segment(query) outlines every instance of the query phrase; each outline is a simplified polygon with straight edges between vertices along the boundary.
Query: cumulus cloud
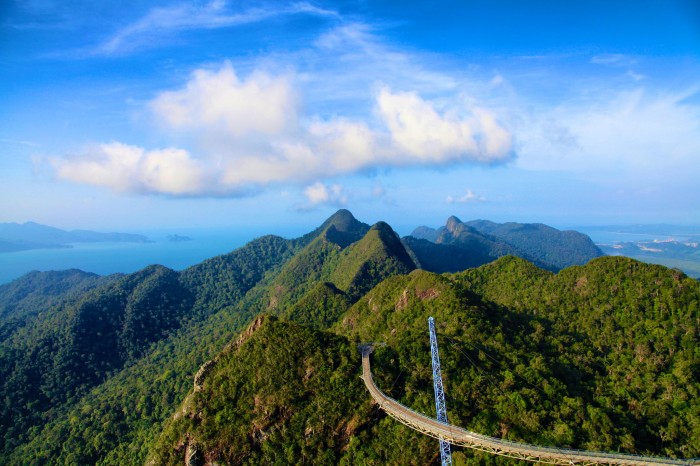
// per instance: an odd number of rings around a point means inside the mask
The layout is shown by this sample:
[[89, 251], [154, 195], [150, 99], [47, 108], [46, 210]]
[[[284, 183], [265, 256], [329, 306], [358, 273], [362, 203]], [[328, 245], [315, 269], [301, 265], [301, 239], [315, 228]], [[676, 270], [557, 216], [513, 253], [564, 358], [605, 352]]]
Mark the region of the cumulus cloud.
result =
[[205, 167], [185, 150], [173, 148], [148, 150], [135, 146], [114, 142], [100, 145], [85, 154], [64, 158], [55, 158], [50, 161], [59, 177], [75, 182], [108, 187], [116, 191], [127, 192], [158, 193], [181, 196], [197, 194], [207, 189]]
[[184, 89], [162, 92], [151, 104], [151, 109], [158, 120], [171, 128], [193, 130], [204, 129], [210, 132], [223, 132], [236, 137], [249, 133], [278, 134], [293, 123], [296, 117], [297, 98], [289, 79], [280, 76], [274, 77], [264, 72], [258, 71], [252, 74], [246, 79], [240, 80], [234, 71], [230, 62], [225, 62], [221, 68], [215, 71], [203, 69], [195, 71]]
[[455, 197], [450, 195], [446, 199], [447, 204], [461, 204], [470, 203], [485, 202], [487, 199], [483, 196], [479, 195], [475, 193], [471, 190], [467, 190], [464, 195]]
[[304, 195], [309, 203], [301, 209], [306, 210], [311, 209], [319, 205], [329, 205], [341, 207], [347, 204], [348, 197], [344, 192], [343, 188], [340, 184], [327, 185], [320, 182], [317, 182], [304, 188]]
[[[174, 195], [241, 195], [274, 183], [306, 183], [315, 180], [382, 168], [441, 165], [460, 163], [492, 163], [506, 160], [512, 155], [512, 135], [498, 120], [493, 113], [481, 108], [468, 108], [464, 105], [438, 109], [435, 104], [413, 92], [394, 92], [386, 86], [376, 93], [374, 107], [365, 111], [374, 118], [366, 121], [337, 115], [327, 118], [300, 113], [300, 97], [294, 86], [295, 80], [291, 74], [275, 75], [259, 70], [241, 79], [226, 61], [219, 69], [197, 69], [181, 89], [162, 91], [148, 104], [155, 121], [167, 132], [189, 141], [188, 149], [151, 150], [117, 143], [105, 144], [81, 157], [67, 157], [54, 162], [58, 176], [72, 181], [105, 186], [116, 190]], [[341, 199], [337, 194], [332, 199], [337, 203]]]
[[475, 160], [487, 162], [499, 161], [508, 157], [511, 147], [511, 137], [509, 132], [499, 125], [493, 115], [484, 110], [476, 110], [475, 115], [470, 118], [461, 118], [456, 115], [447, 113], [440, 114], [433, 105], [413, 93], [393, 93], [387, 89], [382, 89], [377, 100], [380, 115], [388, 127], [394, 143], [404, 151], [406, 157], [405, 161], [409, 163], [417, 161], [436, 163], [443, 163], [458, 160]]

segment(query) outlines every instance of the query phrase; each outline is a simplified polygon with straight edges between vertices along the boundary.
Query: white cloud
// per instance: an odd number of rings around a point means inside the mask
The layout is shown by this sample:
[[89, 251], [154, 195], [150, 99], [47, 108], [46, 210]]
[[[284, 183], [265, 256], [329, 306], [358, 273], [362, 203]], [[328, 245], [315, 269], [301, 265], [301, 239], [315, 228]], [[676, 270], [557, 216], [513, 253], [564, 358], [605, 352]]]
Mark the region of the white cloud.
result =
[[58, 176], [64, 179], [81, 183], [108, 187], [116, 191], [127, 192], [159, 193], [179, 196], [197, 194], [207, 189], [205, 167], [185, 150], [172, 148], [148, 151], [139, 147], [114, 142], [100, 145], [87, 154], [65, 158], [53, 158], [51, 162]]
[[477, 109], [471, 118], [461, 118], [454, 114], [445, 113], [441, 114], [437, 112], [433, 105], [413, 93], [393, 93], [385, 88], [380, 91], [378, 98], [379, 113], [388, 127], [394, 143], [407, 153], [406, 162], [419, 161], [434, 163], [443, 163], [458, 160], [476, 160], [484, 162], [500, 161], [508, 158], [511, 147], [511, 136], [488, 111]]
[[[381, 38], [377, 27], [362, 22], [342, 22], [336, 27], [329, 29], [316, 39], [314, 48], [301, 51], [298, 56], [293, 58], [294, 63], [309, 63], [313, 65], [313, 71], [304, 74], [304, 83], [317, 91], [309, 97], [315, 102], [336, 107], [340, 104], [347, 108], [354, 104], [371, 105], [375, 99], [377, 87], [380, 83], [388, 88], [409, 90], [420, 95], [434, 97], [441, 95], [454, 98], [460, 87], [471, 81], [458, 73], [453, 72], [445, 73], [440, 57], [433, 54], [420, 54], [414, 51], [409, 53], [388, 44]], [[275, 60], [286, 61], [289, 56], [276, 56]]]
[[297, 98], [290, 82], [286, 77], [273, 77], [264, 72], [258, 71], [241, 81], [234, 71], [230, 62], [225, 62], [218, 71], [214, 71], [202, 69], [195, 71], [184, 89], [163, 92], [150, 104], [155, 116], [158, 120], [176, 130], [200, 130], [223, 132], [235, 136], [239, 136], [253, 132], [268, 134], [277, 134], [295, 123], [297, 112]]
[[308, 208], [312, 208], [321, 204], [337, 206], [344, 206], [347, 202], [347, 197], [343, 191], [343, 187], [337, 183], [329, 186], [317, 181], [315, 184], [308, 186], [304, 189], [304, 194], [309, 203]]
[[337, 119], [330, 121], [318, 121], [311, 124], [308, 129], [310, 140], [315, 149], [315, 153], [325, 158], [327, 174], [336, 174], [352, 172], [376, 165], [381, 163], [381, 154], [385, 149], [378, 146], [378, 135], [365, 124], [360, 122], [355, 122], [344, 119]]
[[600, 180], [605, 179], [616, 181], [626, 178], [641, 183], [654, 179], [665, 183], [677, 176], [700, 176], [700, 165], [697, 161], [700, 149], [700, 106], [691, 98], [698, 93], [694, 89], [684, 92], [672, 93], [653, 91], [641, 87], [631, 90], [621, 91], [568, 101], [555, 108], [540, 108], [526, 116], [518, 131], [518, 165], [529, 170], [556, 170], [573, 172]]
[[[277, 76], [258, 70], [240, 79], [230, 63], [226, 62], [217, 70], [200, 69], [194, 72], [183, 88], [161, 92], [149, 103], [154, 119], [166, 132], [183, 140], [193, 148], [153, 150], [120, 144], [102, 145], [99, 150], [79, 158], [67, 157], [54, 162], [58, 176], [72, 181], [100, 185], [121, 191], [155, 192], [173, 195], [242, 195], [274, 183], [307, 183], [314, 180], [381, 168], [442, 165], [458, 163], [490, 163], [504, 160], [511, 155], [511, 136], [490, 111], [454, 104], [439, 111], [434, 102], [424, 99], [415, 93], [393, 92], [386, 86], [377, 93], [375, 103], [376, 117], [371, 123], [336, 115], [327, 119], [300, 114], [300, 99], [294, 85], [296, 78], [289, 73]], [[370, 106], [365, 114], [373, 114]]]
[[31, 147], [40, 147], [40, 144], [32, 141], [14, 139], [10, 138], [0, 138], [0, 143], [3, 143], [15, 145], [19, 145]]
[[494, 87], [502, 85], [506, 82], [505, 81], [502, 75], [498, 74], [497, 74], [490, 80], [489, 84]]
[[446, 198], [446, 202], [449, 204], [461, 204], [468, 203], [485, 202], [487, 199], [483, 196], [479, 195], [475, 193], [471, 190], [467, 190], [465, 194], [461, 196], [455, 197], [451, 196], [451, 195]]

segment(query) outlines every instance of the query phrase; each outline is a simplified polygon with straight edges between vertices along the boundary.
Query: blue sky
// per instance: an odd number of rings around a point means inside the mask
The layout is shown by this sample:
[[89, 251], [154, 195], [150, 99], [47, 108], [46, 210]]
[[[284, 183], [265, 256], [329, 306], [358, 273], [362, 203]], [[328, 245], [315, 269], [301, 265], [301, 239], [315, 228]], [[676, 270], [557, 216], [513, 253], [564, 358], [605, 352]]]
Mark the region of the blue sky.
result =
[[94, 2], [35, 0], [3, 2], [0, 18], [0, 222], [30, 220], [66, 228], [134, 230], [159, 227], [228, 226], [276, 231], [314, 226], [338, 208], [348, 208], [366, 223], [385, 220], [405, 234], [418, 225], [440, 226], [449, 215], [505, 221], [542, 222], [557, 226], [633, 223], [700, 224], [700, 5], [697, 1], [628, 1], [290, 2], [229, 2], [222, 0], [194, 2]]

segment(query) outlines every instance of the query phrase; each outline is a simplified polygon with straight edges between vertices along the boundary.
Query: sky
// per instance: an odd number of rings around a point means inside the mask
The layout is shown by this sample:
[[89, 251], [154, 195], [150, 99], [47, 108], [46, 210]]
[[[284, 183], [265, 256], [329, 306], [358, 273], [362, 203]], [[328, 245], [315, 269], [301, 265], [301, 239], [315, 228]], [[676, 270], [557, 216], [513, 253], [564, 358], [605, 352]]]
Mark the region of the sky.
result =
[[700, 4], [697, 0], [615, 1], [470, 0], [427, 2], [365, 1], [291, 2], [204, 1], [188, 2], [5, 0], [0, 7], [0, 223], [33, 221], [68, 229], [121, 230], [185, 227], [222, 227], [309, 231], [339, 208], [349, 208], [357, 218], [370, 224], [383, 219], [405, 235], [418, 225], [442, 226], [448, 217], [543, 223], [559, 226], [647, 223], [700, 225]]

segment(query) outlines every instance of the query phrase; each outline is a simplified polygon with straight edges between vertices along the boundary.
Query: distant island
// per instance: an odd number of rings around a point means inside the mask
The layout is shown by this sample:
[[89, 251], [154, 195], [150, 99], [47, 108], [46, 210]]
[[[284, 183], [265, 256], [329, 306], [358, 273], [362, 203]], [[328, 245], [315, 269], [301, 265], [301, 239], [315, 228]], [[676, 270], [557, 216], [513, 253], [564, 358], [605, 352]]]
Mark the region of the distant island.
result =
[[168, 235], [168, 241], [173, 242], [185, 242], [192, 241], [192, 238], [187, 236], [175, 234], [171, 235]]
[[72, 243], [118, 242], [141, 243], [153, 242], [147, 237], [139, 234], [117, 233], [104, 233], [86, 230], [76, 230], [68, 231], [53, 227], [32, 222], [27, 222], [22, 224], [12, 223], [0, 223], [0, 253], [10, 252], [34, 249], [61, 248], [70, 248]]
[[680, 269], [690, 276], [700, 280], [700, 225], [676, 225], [656, 224], [654, 225], [619, 225], [580, 227], [581, 230], [591, 233], [601, 232], [616, 234], [595, 244], [605, 253], [609, 255], [630, 257], [645, 262], [663, 265], [667, 267]]
[[[382, 341], [371, 355], [376, 387], [406, 406], [428, 414], [433, 407], [428, 317], [435, 317], [453, 424], [476, 433], [538, 445], [676, 458], [677, 463], [700, 455], [699, 343], [700, 283], [681, 272], [619, 256], [604, 256], [588, 236], [535, 223], [499, 223], [450, 217], [443, 227], [421, 227], [402, 239], [388, 223], [364, 224], [342, 209], [305, 235], [290, 239], [268, 235], [179, 271], [155, 264], [128, 274], [97, 275], [76, 270], [32, 272], [0, 287], [0, 427], [0, 464], [147, 464], [151, 465], [260, 464], [300, 464], [375, 464], [436, 464], [435, 438], [412, 432], [378, 408], [359, 375], [363, 372], [358, 342]], [[490, 453], [455, 446], [455, 464], [515, 464], [486, 456]]]
[[669, 267], [681, 269], [689, 276], [700, 279], [700, 237], [694, 236], [688, 241], [677, 241], [673, 238], [663, 239], [617, 242], [610, 244], [601, 244], [597, 245], [607, 254], [627, 256], [645, 262], [659, 264]]

